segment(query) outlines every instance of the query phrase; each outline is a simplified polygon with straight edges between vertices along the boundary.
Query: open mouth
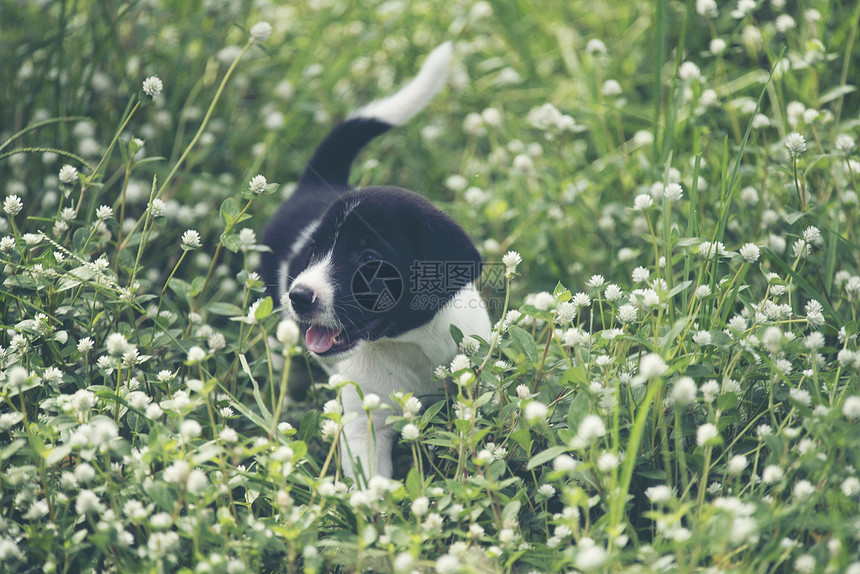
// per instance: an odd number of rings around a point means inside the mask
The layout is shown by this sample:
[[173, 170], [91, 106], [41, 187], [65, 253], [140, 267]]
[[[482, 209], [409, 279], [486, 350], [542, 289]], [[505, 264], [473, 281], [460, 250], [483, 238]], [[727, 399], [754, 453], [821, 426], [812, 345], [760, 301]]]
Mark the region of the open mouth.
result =
[[332, 327], [310, 323], [300, 324], [305, 331], [305, 339], [307, 350], [319, 356], [331, 356], [344, 353], [350, 350], [361, 340], [367, 338], [368, 333], [382, 321], [380, 317], [357, 329], [350, 329], [339, 327]]

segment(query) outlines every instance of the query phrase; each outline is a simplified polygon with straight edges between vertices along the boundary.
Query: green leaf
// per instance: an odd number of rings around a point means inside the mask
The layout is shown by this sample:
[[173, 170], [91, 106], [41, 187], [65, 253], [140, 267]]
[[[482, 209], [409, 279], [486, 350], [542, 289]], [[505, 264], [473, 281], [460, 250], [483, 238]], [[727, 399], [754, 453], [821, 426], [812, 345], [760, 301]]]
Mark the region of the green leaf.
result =
[[507, 522], [508, 520], [512, 520], [517, 517], [522, 506], [521, 502], [517, 500], [511, 500], [505, 507], [502, 512], [502, 518], [503, 522]]
[[319, 420], [319, 412], [315, 410], [310, 410], [305, 413], [301, 420], [299, 425], [298, 436], [300, 440], [307, 442], [316, 435], [318, 434]]
[[238, 203], [234, 198], [229, 197], [222, 202], [219, 212], [222, 222], [227, 230], [230, 230], [236, 222], [236, 219], [241, 211]]
[[833, 100], [837, 99], [842, 96], [852, 93], [858, 89], [852, 85], [840, 85], [842, 86], [837, 86], [828, 90], [818, 97], [819, 107], [824, 105]]
[[464, 338], [462, 331], [455, 325], [451, 324], [449, 328], [452, 337], [455, 343], [459, 346]]
[[510, 328], [509, 333], [514, 343], [514, 346], [526, 356], [530, 362], [535, 362], [538, 360], [538, 355], [537, 346], [531, 334], [520, 327], [514, 326]]
[[559, 281], [553, 292], [553, 296], [558, 303], [566, 302], [571, 299], [571, 295], [570, 291], [563, 286]]
[[229, 233], [225, 231], [225, 232], [221, 234], [220, 239], [221, 243], [229, 250], [234, 253], [236, 253], [242, 248], [242, 243], [238, 235], [233, 233]]
[[267, 296], [260, 303], [255, 310], [255, 317], [257, 321], [262, 321], [272, 313], [273, 309], [273, 302], [271, 297]]
[[421, 427], [426, 426], [440, 410], [444, 407], [446, 402], [443, 400], [437, 402], [426, 409], [421, 419]]
[[224, 302], [214, 302], [206, 305], [204, 308], [210, 312], [217, 315], [232, 317], [239, 316], [244, 316], [244, 313], [242, 309], [236, 305]]
[[527, 470], [530, 470], [553, 459], [559, 455], [569, 451], [569, 447], [565, 446], [554, 446], [546, 449], [540, 452], [530, 459], [527, 466]]
[[415, 499], [422, 495], [421, 488], [421, 478], [416, 467], [412, 467], [408, 473], [405, 485], [406, 490], [410, 498]]
[[590, 411], [591, 409], [591, 403], [589, 397], [586, 393], [582, 392], [576, 395], [572, 401], [568, 410], [567, 419], [568, 427], [570, 430], [575, 432], [579, 427], [581, 422]]

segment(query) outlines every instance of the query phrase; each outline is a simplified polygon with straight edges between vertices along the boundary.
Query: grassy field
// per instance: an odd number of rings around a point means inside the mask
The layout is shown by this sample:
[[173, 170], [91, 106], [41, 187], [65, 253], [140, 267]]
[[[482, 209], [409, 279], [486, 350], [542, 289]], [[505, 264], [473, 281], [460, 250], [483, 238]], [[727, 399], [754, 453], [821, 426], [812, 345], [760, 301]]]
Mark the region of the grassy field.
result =
[[[0, 425], [0, 572], [801, 572], [860, 572], [860, 351], [857, 344], [860, 277], [858, 230], [860, 2], [608, 0], [389, 1], [0, 1]], [[281, 319], [257, 274], [262, 227], [283, 196], [289, 194], [313, 148], [335, 122], [360, 105], [391, 92], [413, 75], [429, 50], [447, 40], [455, 41], [456, 63], [447, 87], [415, 121], [373, 142], [352, 171], [354, 184], [395, 184], [424, 193], [468, 229], [488, 265], [481, 283], [495, 327], [490, 341], [460, 340], [461, 355], [437, 369], [450, 397], [431, 405], [396, 395], [391, 413], [402, 427], [398, 479], [373, 479], [368, 490], [351, 490], [339, 475], [340, 391], [307, 362], [294, 325]]]

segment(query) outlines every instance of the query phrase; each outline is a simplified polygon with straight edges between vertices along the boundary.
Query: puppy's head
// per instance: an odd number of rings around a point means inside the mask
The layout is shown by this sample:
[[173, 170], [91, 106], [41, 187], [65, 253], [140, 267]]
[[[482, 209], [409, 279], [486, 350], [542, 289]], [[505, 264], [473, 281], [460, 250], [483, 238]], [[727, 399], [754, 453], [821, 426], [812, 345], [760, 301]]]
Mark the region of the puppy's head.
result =
[[291, 284], [284, 305], [304, 330], [308, 350], [320, 357], [336, 357], [346, 354], [362, 341], [374, 341], [384, 337], [394, 337], [425, 324], [460, 290], [478, 278], [481, 268], [480, 255], [463, 229], [424, 198], [412, 192], [395, 188], [368, 188], [346, 193], [331, 205], [310, 237], [306, 261], [291, 262], [291, 273], [295, 278]]

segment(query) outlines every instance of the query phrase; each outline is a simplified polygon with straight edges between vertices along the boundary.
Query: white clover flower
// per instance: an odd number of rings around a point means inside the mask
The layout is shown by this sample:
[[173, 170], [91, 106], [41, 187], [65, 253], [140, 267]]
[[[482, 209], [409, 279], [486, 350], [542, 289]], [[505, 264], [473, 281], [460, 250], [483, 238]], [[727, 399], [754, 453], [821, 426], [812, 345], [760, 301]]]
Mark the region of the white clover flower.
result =
[[750, 263], [754, 263], [759, 259], [760, 255], [760, 251], [759, 247], [752, 243], [747, 243], [740, 248], [739, 253], [743, 259]]
[[151, 213], [154, 218], [164, 217], [167, 209], [167, 205], [162, 199], [156, 198], [152, 201], [150, 209]]
[[605, 278], [602, 275], [596, 274], [592, 275], [586, 284], [589, 288], [598, 289], [603, 286], [605, 282]]
[[481, 116], [484, 120], [485, 124], [491, 127], [499, 127], [502, 122], [502, 117], [500, 112], [497, 108], [488, 107], [481, 112]]
[[647, 488], [645, 491], [646, 496], [652, 504], [661, 504], [670, 501], [674, 496], [673, 490], [669, 486], [663, 485], [658, 485]]
[[815, 571], [817, 563], [814, 556], [810, 554], [802, 554], [795, 560], [794, 567], [795, 572], [802, 574], [810, 574]]
[[596, 465], [599, 470], [604, 473], [608, 473], [617, 468], [620, 463], [620, 459], [615, 453], [606, 451], [602, 453], [598, 458], [596, 462]]
[[465, 354], [459, 354], [455, 356], [450, 365], [450, 369], [451, 373], [456, 373], [463, 370], [471, 368], [471, 361]]
[[201, 239], [199, 234], [196, 230], [190, 229], [184, 232], [181, 238], [181, 244], [184, 249], [191, 250], [195, 249], [201, 246]]
[[404, 416], [409, 417], [415, 416], [422, 409], [422, 405], [419, 399], [413, 396], [405, 401], [402, 408]]
[[683, 189], [681, 185], [673, 182], [667, 185], [664, 191], [664, 196], [671, 202], [675, 202], [680, 200], [683, 196]]
[[365, 395], [362, 403], [362, 407], [366, 410], [375, 410], [381, 406], [381, 400], [378, 394], [370, 393]]
[[159, 96], [163, 89], [163, 84], [158, 76], [153, 75], [148, 77], [143, 81], [142, 88], [145, 94], [153, 98]]
[[506, 268], [506, 277], [510, 278], [513, 277], [519, 264], [522, 262], [522, 258], [518, 252], [514, 251], [509, 251], [503, 256], [502, 261]]
[[104, 511], [104, 506], [100, 501], [97, 495], [91, 490], [85, 489], [78, 493], [76, 500], [75, 509], [78, 515], [99, 514]]
[[854, 149], [856, 145], [856, 142], [852, 135], [845, 134], [841, 134], [836, 137], [834, 144], [835, 149], [840, 152], [846, 154], [850, 154]]
[[272, 25], [265, 21], [261, 21], [252, 26], [250, 30], [250, 35], [255, 41], [262, 42], [266, 41], [270, 37], [272, 30]]
[[642, 283], [647, 282], [650, 277], [650, 272], [646, 267], [638, 266], [633, 270], [632, 275], [632, 279], [634, 283]]
[[417, 516], [422, 516], [428, 512], [430, 504], [430, 500], [426, 496], [422, 496], [417, 498], [412, 502], [411, 509], [413, 513]]
[[633, 207], [634, 211], [643, 211], [653, 206], [653, 198], [650, 194], [644, 193], [638, 195], [634, 198], [634, 202]]
[[712, 341], [712, 336], [710, 332], [703, 330], [699, 330], [694, 334], [692, 338], [693, 342], [700, 346], [710, 345]]
[[200, 436], [202, 432], [202, 428], [199, 422], [192, 419], [188, 419], [181, 422], [179, 429], [180, 435], [187, 441]]
[[780, 14], [776, 19], [774, 23], [776, 28], [780, 33], [784, 33], [795, 28], [796, 24], [795, 20], [788, 14]]
[[256, 235], [253, 229], [247, 228], [243, 228], [238, 234], [241, 244], [241, 248], [246, 251], [252, 248], [256, 245], [257, 239]]
[[615, 284], [610, 284], [605, 288], [604, 292], [604, 296], [607, 301], [614, 302], [620, 300], [623, 296], [623, 292], [619, 286]]
[[202, 494], [209, 485], [209, 481], [205, 473], [200, 469], [194, 469], [189, 474], [186, 483], [186, 488], [189, 493], [196, 496]]
[[646, 379], [650, 379], [663, 376], [668, 370], [668, 366], [659, 354], [654, 353], [650, 353], [643, 356], [640, 361], [639, 370], [639, 374]]
[[695, 80], [701, 78], [701, 73], [699, 67], [694, 62], [686, 61], [680, 65], [678, 72], [678, 76], [683, 80]]
[[715, 38], [710, 41], [709, 47], [709, 51], [714, 55], [718, 55], [722, 54], [725, 50], [727, 46], [726, 41], [721, 38]]
[[252, 178], [248, 184], [251, 191], [256, 194], [259, 194], [263, 192], [268, 184], [267, 179], [262, 175], [257, 175]]
[[725, 245], [721, 242], [706, 242], [699, 243], [698, 251], [700, 255], [709, 259], [726, 254]]
[[797, 132], [791, 132], [785, 139], [785, 145], [792, 157], [795, 158], [807, 150], [807, 146], [805, 138]]
[[619, 321], [623, 324], [627, 324], [636, 321], [637, 317], [638, 310], [634, 305], [626, 304], [619, 307], [617, 316]]
[[112, 333], [107, 338], [105, 342], [106, 349], [109, 354], [115, 356], [120, 356], [127, 352], [131, 348], [125, 336], [120, 333]]
[[548, 412], [548, 407], [539, 401], [533, 400], [527, 403], [523, 411], [523, 416], [527, 421], [532, 422], [539, 420], [545, 420]]
[[577, 434], [572, 440], [570, 445], [574, 448], [583, 448], [594, 443], [600, 437], [606, 435], [606, 427], [602, 418], [597, 415], [589, 414], [581, 421], [577, 430]]
[[60, 169], [58, 177], [61, 183], [66, 184], [72, 184], [76, 182], [78, 178], [78, 170], [74, 167], [70, 165], [65, 165]]
[[694, 380], [690, 377], [686, 376], [681, 376], [675, 383], [672, 390], [672, 398], [676, 406], [683, 407], [692, 403], [695, 401], [698, 389]]
[[103, 206], [98, 207], [96, 211], [96, 216], [98, 220], [102, 221], [113, 217], [114, 213], [112, 207], [105, 205], [101, 205]]
[[776, 465], [768, 465], [762, 473], [762, 481], [767, 484], [772, 484], [782, 479], [784, 475], [782, 468]]
[[719, 437], [719, 433], [717, 427], [711, 423], [706, 423], [698, 427], [697, 432], [697, 442], [698, 446], [703, 446], [710, 443]]
[[77, 349], [80, 353], [84, 354], [88, 352], [93, 348], [94, 344], [93, 340], [89, 337], [85, 337], [79, 341], [77, 345]]
[[23, 208], [23, 203], [18, 195], [14, 195], [7, 196], [4, 201], [4, 212], [9, 215], [13, 217], [20, 213]]
[[804, 346], [810, 351], [814, 352], [824, 346], [825, 340], [823, 334], [817, 331], [808, 334], [804, 341]]
[[420, 430], [415, 424], [409, 423], [403, 427], [401, 431], [401, 435], [403, 439], [409, 441], [413, 441], [418, 439], [420, 435]]
[[525, 399], [529, 397], [531, 393], [528, 387], [524, 384], [519, 384], [516, 388], [516, 392], [519, 399]]
[[622, 89], [620, 84], [617, 80], [611, 79], [607, 79], [604, 83], [601, 91], [603, 95], [609, 97], [613, 97], [618, 96], [622, 94]]
[[300, 336], [300, 330], [298, 325], [292, 319], [285, 319], [278, 323], [276, 333], [276, 337], [279, 342], [287, 348], [294, 346], [298, 343]]
[[715, 0], [696, 0], [696, 11], [699, 15], [710, 18], [716, 18], [719, 14], [718, 8], [717, 4]]
[[578, 310], [576, 306], [571, 302], [563, 302], [558, 305], [556, 309], [556, 322], [560, 325], [564, 326], [569, 324], [576, 318]]
[[195, 345], [190, 348], [187, 353], [187, 361], [190, 363], [198, 363], [206, 358], [206, 351], [199, 346]]
[[853, 421], [860, 418], [860, 396], [853, 395], [846, 398], [842, 407], [842, 412], [845, 417]]
[[734, 455], [729, 461], [727, 467], [729, 474], [736, 476], [741, 474], [745, 469], [747, 467], [748, 461], [746, 457], [742, 455]]

